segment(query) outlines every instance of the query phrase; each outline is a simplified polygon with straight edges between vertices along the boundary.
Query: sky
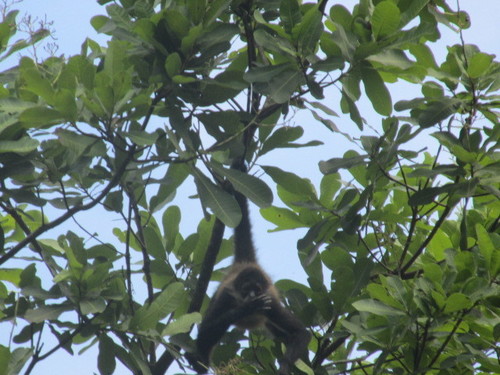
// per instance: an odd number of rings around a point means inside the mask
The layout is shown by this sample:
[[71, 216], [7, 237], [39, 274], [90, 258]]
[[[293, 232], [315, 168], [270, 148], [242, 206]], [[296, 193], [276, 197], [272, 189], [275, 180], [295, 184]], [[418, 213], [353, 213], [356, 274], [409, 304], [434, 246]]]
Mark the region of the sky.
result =
[[[21, 10], [21, 14], [26, 14], [53, 22], [51, 27], [54, 32], [54, 41], [59, 47], [57, 54], [68, 56], [79, 53], [81, 45], [87, 36], [104, 45], [106, 37], [97, 34], [90, 24], [90, 19], [95, 15], [106, 14], [105, 9], [92, 0], [69, 1], [65, 0], [24, 0], [13, 7]], [[271, 164], [311, 179], [315, 186], [319, 186], [321, 175], [317, 166], [318, 161], [341, 156], [345, 150], [352, 148], [352, 144], [346, 143], [344, 139], [327, 131], [324, 126], [312, 123], [310, 118], [298, 116], [292, 119], [292, 124], [301, 125], [307, 130], [307, 137], [302, 142], [314, 139], [322, 140], [325, 144], [314, 149], [314, 159], [310, 159], [310, 149], [294, 149], [294, 159], [290, 160], [289, 150], [272, 152], [272, 159], [263, 158], [260, 162], [264, 165]], [[300, 230], [267, 233], [274, 225], [263, 220], [254, 206], [252, 210], [253, 232], [261, 263], [274, 279], [288, 278], [304, 281], [305, 277], [296, 255], [292, 259], [290, 248], [295, 249], [297, 240], [306, 232]], [[468, 12], [472, 23], [471, 28], [463, 32], [465, 43], [478, 45], [482, 52], [500, 55], [500, 42], [498, 20], [500, 13], [500, 0], [461, 0], [460, 8]], [[37, 366], [32, 374], [39, 375], [56, 372], [77, 375], [97, 373], [95, 348], [82, 355], [72, 357], [65, 352], [54, 355]], [[443, 37], [437, 46], [431, 46], [439, 65], [446, 55], [445, 45], [452, 45], [460, 42], [459, 35], [443, 27], [441, 30]], [[370, 115], [373, 111], [369, 103], [361, 101], [360, 106], [362, 114], [369, 123], [378, 123], [379, 117]], [[200, 211], [198, 202], [186, 199], [179, 204], [183, 209]], [[400, 99], [417, 96], [406, 92], [389, 87], [390, 93]], [[342, 119], [337, 124], [342, 131], [349, 132], [356, 127], [348, 120]], [[102, 217], [100, 221], [92, 220], [87, 223], [91, 232], [98, 232], [102, 227]], [[191, 233], [190, 223], [184, 218], [181, 230], [185, 234]], [[329, 5], [341, 3], [350, 9], [356, 1], [331, 1]], [[13, 60], [0, 64], [0, 71], [7, 69]], [[188, 186], [184, 193], [186, 197], [194, 193], [194, 188]], [[2, 331], [7, 325], [0, 325], [0, 344], [6, 333]], [[450, 5], [456, 6], [455, 2], [449, 1]], [[286, 267], [281, 266], [286, 258]], [[340, 112], [336, 103], [334, 109]], [[274, 203], [279, 205], [278, 198]], [[278, 259], [280, 266], [276, 267]]]

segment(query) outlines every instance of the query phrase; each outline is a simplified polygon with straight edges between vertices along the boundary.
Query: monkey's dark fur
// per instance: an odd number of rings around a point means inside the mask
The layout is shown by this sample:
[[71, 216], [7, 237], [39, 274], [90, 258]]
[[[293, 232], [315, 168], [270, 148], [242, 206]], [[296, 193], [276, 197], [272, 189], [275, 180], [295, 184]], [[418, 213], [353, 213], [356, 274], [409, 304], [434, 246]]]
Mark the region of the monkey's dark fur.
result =
[[199, 363], [196, 367], [197, 373], [205, 373], [209, 365], [211, 351], [231, 325], [244, 329], [265, 328], [275, 337], [285, 343], [286, 349], [283, 358], [279, 360], [279, 375], [288, 375], [297, 359], [306, 354], [310, 338], [310, 334], [299, 320], [282, 305], [278, 292], [269, 277], [257, 263], [251, 232], [247, 201], [241, 193], [234, 191], [234, 195], [240, 207], [242, 214], [242, 220], [235, 229], [234, 238], [235, 251], [233, 265], [219, 286], [211, 301], [200, 326], [196, 343]]

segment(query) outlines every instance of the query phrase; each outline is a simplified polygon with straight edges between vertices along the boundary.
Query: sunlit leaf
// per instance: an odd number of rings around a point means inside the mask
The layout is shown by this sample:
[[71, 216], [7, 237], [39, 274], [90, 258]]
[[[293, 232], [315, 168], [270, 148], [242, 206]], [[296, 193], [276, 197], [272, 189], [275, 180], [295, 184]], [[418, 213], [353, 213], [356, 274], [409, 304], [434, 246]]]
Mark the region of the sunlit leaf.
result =
[[27, 137], [22, 138], [14, 141], [0, 140], [0, 153], [15, 152], [13, 153], [23, 154], [28, 153], [37, 149], [39, 142], [33, 138]]
[[193, 324], [201, 322], [201, 317], [200, 313], [193, 313], [187, 314], [182, 316], [178, 319], [169, 323], [162, 332], [162, 336], [170, 336], [175, 335], [181, 333], [189, 332]]
[[362, 299], [364, 300], [359, 300], [352, 303], [353, 307], [355, 307], [357, 311], [371, 313], [376, 315], [387, 316], [401, 316], [405, 315], [405, 313], [390, 306], [384, 304], [378, 301], [371, 299]]
[[493, 60], [494, 56], [483, 53], [477, 53], [472, 56], [468, 61], [467, 72], [471, 78], [478, 78], [486, 72], [490, 66]]
[[138, 310], [132, 319], [131, 326], [143, 330], [155, 327], [158, 322], [169, 314], [177, 309], [186, 296], [182, 282], [177, 282], [171, 284], [157, 296], [151, 304], [146, 304]]
[[391, 1], [382, 1], [375, 6], [372, 17], [372, 27], [373, 33], [376, 39], [379, 39], [391, 34], [397, 30], [400, 23], [400, 11], [396, 4]]

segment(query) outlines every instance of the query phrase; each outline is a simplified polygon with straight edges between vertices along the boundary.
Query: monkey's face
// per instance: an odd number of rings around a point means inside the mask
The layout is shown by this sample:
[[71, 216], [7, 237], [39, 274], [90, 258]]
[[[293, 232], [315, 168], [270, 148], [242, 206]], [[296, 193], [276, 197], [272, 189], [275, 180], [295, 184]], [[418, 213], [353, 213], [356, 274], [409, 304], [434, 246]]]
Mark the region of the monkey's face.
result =
[[243, 300], [251, 299], [266, 292], [268, 287], [268, 283], [261, 271], [255, 268], [247, 268], [242, 271], [234, 281], [234, 285], [235, 289]]
[[247, 282], [249, 283], [244, 283], [238, 291], [244, 301], [245, 300], [251, 299], [263, 293], [263, 290], [262, 285], [252, 282]]

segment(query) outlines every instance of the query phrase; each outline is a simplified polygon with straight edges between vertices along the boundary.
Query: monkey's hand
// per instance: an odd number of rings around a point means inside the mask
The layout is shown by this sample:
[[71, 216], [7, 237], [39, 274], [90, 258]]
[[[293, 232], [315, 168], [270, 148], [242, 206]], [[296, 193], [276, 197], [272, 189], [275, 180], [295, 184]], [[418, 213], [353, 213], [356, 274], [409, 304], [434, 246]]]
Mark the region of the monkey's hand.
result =
[[258, 312], [263, 312], [271, 309], [272, 298], [266, 294], [261, 294], [250, 298], [242, 305], [242, 309], [250, 314]]

